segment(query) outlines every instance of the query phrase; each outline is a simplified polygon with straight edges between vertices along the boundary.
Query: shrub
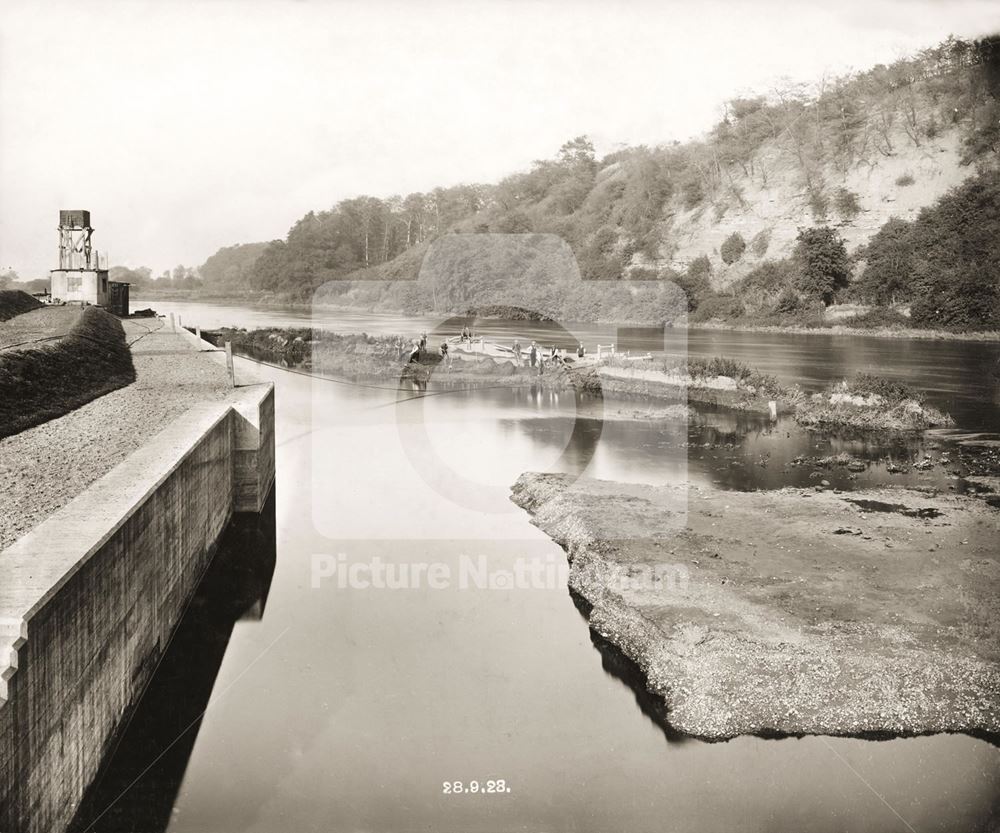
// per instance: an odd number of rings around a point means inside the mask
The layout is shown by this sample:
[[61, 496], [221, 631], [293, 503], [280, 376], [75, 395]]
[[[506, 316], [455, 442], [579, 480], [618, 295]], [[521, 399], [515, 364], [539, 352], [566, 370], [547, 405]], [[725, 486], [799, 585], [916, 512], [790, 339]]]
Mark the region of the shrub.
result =
[[827, 218], [829, 210], [829, 199], [821, 189], [817, 188], [811, 188], [809, 192], [809, 198], [808, 203], [814, 218], [817, 222], [824, 222]]
[[743, 306], [739, 299], [731, 296], [712, 294], [702, 298], [691, 320], [702, 322], [714, 319], [726, 321], [736, 319], [742, 316], [744, 312]]
[[763, 229], [755, 235], [751, 242], [750, 247], [753, 254], [759, 258], [764, 256], [767, 252], [769, 246], [771, 234], [771, 229]]
[[694, 312], [705, 298], [713, 295], [707, 273], [700, 273], [692, 274], [689, 269], [688, 273], [673, 276], [672, 280], [684, 293], [686, 298], [688, 313]]
[[894, 405], [905, 400], [923, 401], [923, 395], [916, 392], [906, 384], [890, 380], [874, 374], [859, 372], [848, 385], [849, 390], [853, 393], [866, 396], [871, 395], [877, 395], [883, 398], [890, 405]]
[[650, 267], [634, 267], [628, 272], [626, 276], [629, 280], [645, 281], [660, 280], [660, 273], [655, 269]]
[[1000, 288], [997, 277], [1000, 267], [1000, 172], [988, 171], [968, 180], [948, 193], [933, 206], [922, 210], [912, 225], [911, 238], [913, 243], [915, 268], [911, 316], [915, 326], [961, 330], [1000, 329]]
[[735, 263], [741, 258], [747, 248], [745, 240], [739, 232], [733, 232], [723, 243], [721, 247], [720, 252], [723, 261], [728, 265]]
[[782, 314], [792, 313], [802, 308], [801, 300], [798, 294], [790, 289], [786, 289], [781, 294], [775, 304], [773, 310], [775, 313]]
[[800, 230], [798, 236], [794, 255], [800, 270], [798, 278], [799, 290], [808, 296], [819, 299], [827, 306], [833, 302], [835, 291], [848, 285], [850, 272], [848, 258], [844, 242], [834, 230], [827, 226]]
[[866, 265], [857, 286], [857, 293], [863, 300], [877, 304], [886, 304], [908, 300], [912, 293], [912, 285], [915, 263], [911, 224], [897, 218], [890, 218], [870, 241], [865, 250]]
[[686, 210], [691, 210], [701, 204], [705, 198], [704, 188], [700, 179], [696, 175], [692, 174], [681, 183], [682, 202]]
[[973, 263], [960, 267], [939, 269], [932, 278], [926, 281], [929, 291], [917, 292], [911, 306], [911, 318], [917, 326], [960, 331], [968, 331], [986, 329], [1000, 329], [1000, 293], [998, 289], [996, 276], [985, 264]]
[[684, 359], [664, 359], [664, 370], [684, 372], [693, 379], [704, 379], [723, 376], [735, 379], [742, 387], [753, 387], [759, 393], [777, 398], [785, 393], [785, 389], [775, 377], [763, 373], [736, 359], [718, 356], [709, 358], [697, 357], [688, 357]]
[[845, 188], [839, 188], [835, 195], [834, 201], [837, 212], [843, 219], [848, 220], [855, 218], [861, 212], [861, 208], [857, 194]]
[[689, 264], [686, 271], [688, 278], [709, 277], [712, 272], [711, 262], [707, 255], [700, 255], [692, 260]]
[[895, 182], [898, 187], [907, 187], [913, 185], [916, 181], [914, 177], [908, 172], [898, 177]]
[[786, 258], [779, 260], [766, 260], [757, 266], [737, 285], [741, 293], [754, 295], [758, 297], [765, 296], [775, 296], [787, 289], [791, 288], [796, 281], [798, 272], [792, 260]]

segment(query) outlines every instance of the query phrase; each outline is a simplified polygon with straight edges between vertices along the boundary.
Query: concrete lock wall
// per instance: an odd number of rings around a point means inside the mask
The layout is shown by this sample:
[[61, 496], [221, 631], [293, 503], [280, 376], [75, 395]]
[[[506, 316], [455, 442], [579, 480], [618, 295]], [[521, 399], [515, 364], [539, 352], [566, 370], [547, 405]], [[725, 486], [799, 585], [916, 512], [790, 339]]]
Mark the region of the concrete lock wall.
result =
[[138, 700], [187, 603], [211, 559], [215, 545], [234, 511], [260, 511], [272, 486], [274, 470], [273, 386], [255, 385], [236, 392], [231, 402], [204, 404], [190, 410], [75, 499], [0, 554], [0, 669], [9, 651], [11, 664], [0, 674], [0, 832], [7, 833], [55, 833], [67, 827], [84, 792], [96, 776], [122, 718]]

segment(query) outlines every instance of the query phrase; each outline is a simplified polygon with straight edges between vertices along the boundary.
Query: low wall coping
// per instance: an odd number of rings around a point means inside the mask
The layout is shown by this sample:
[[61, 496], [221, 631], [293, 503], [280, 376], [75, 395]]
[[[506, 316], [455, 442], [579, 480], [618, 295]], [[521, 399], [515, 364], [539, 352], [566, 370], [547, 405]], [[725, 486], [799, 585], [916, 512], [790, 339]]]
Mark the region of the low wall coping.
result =
[[22, 636], [27, 621], [109, 540], [146, 500], [181, 464], [195, 445], [229, 415], [233, 403], [221, 401], [196, 405], [173, 421], [114, 468], [89, 486], [82, 492], [0, 553], [0, 622], [8, 627], [19, 620], [22, 624]]

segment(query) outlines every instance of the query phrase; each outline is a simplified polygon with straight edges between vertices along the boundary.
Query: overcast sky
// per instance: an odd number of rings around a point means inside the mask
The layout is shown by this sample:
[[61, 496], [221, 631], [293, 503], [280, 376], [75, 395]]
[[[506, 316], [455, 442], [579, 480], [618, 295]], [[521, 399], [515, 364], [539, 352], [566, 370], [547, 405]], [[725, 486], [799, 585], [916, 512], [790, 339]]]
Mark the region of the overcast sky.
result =
[[432, 2], [223, 2], [7, 2], [0, 9], [0, 270], [13, 267], [24, 277], [43, 276], [54, 264], [58, 208], [89, 208], [99, 249], [109, 251], [112, 264], [149, 265], [156, 273], [180, 263], [197, 266], [222, 245], [280, 238], [300, 215], [361, 193], [383, 196], [462, 182], [491, 182], [554, 152], [566, 138], [589, 133], [603, 153], [622, 143], [656, 144], [700, 134], [719, 118], [721, 101], [739, 91], [764, 90], [782, 75], [804, 80], [885, 62], [954, 34], [970, 36], [1000, 29], [1000, 6], [995, 0], [767, 2]]

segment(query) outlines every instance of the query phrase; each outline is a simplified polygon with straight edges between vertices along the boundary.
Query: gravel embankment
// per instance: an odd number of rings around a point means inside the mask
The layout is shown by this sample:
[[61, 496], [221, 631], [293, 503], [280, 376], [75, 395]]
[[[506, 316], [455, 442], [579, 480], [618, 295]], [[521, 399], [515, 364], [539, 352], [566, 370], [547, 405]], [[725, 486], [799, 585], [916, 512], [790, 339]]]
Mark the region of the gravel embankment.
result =
[[530, 473], [522, 475], [513, 488], [513, 501], [531, 513], [533, 523], [565, 548], [571, 561], [569, 586], [589, 603], [589, 625], [639, 666], [651, 692], [665, 703], [669, 725], [676, 731], [710, 740], [746, 734], [906, 735], [945, 731], [1000, 736], [1000, 559], [995, 546], [997, 511], [969, 498], [888, 489], [840, 494], [793, 489], [748, 493], [681, 485], [657, 487]]
[[163, 323], [156, 319], [122, 321], [131, 347], [137, 378], [132, 384], [102, 396], [68, 414], [0, 441], [0, 551], [68, 502], [187, 409], [200, 402], [222, 400], [232, 393], [224, 368], [202, 356], [180, 335], [163, 331]]

